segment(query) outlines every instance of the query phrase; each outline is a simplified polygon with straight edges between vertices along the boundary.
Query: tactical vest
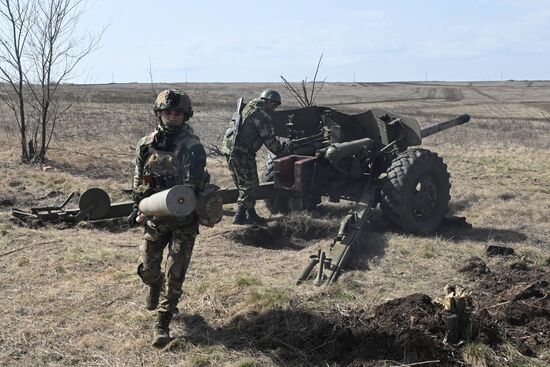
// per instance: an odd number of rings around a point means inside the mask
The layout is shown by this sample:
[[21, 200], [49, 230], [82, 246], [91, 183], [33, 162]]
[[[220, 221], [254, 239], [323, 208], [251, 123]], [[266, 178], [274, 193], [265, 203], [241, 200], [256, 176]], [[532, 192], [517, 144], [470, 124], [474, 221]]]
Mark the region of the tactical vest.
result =
[[156, 191], [160, 191], [188, 182], [189, 178], [189, 166], [188, 157], [185, 153], [191, 149], [195, 145], [199, 143], [197, 138], [193, 135], [189, 133], [179, 136], [178, 135], [173, 143], [174, 151], [165, 151], [154, 148], [153, 144], [149, 144], [149, 154], [145, 161], [143, 169], [143, 182]]

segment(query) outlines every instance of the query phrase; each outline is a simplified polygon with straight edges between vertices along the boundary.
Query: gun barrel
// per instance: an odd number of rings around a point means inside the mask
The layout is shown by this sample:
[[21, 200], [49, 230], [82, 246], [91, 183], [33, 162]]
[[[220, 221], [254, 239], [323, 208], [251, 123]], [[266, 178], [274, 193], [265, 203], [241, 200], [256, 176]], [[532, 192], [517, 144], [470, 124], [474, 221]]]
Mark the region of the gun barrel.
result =
[[335, 143], [331, 145], [326, 149], [325, 156], [330, 163], [336, 166], [339, 165], [342, 159], [349, 157], [357, 153], [364, 148], [371, 149], [373, 144], [373, 140], [369, 138], [364, 138], [362, 139], [340, 143]]
[[438, 123], [425, 127], [421, 129], [421, 137], [424, 138], [450, 128], [467, 123], [470, 119], [470, 116], [468, 114], [464, 114], [450, 120]]

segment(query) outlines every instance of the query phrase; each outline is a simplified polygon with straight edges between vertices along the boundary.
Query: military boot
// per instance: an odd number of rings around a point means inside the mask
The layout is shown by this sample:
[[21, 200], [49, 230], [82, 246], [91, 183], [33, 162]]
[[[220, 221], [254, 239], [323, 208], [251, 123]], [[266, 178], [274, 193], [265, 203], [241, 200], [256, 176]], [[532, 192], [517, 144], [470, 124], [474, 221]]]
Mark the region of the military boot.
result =
[[242, 225], [246, 224], [246, 208], [243, 206], [238, 206], [238, 207], [237, 211], [234, 217], [233, 224]]
[[157, 307], [159, 302], [159, 298], [163, 288], [164, 284], [164, 274], [161, 274], [161, 275], [159, 279], [154, 285], [150, 286], [149, 287], [149, 291], [146, 297], [145, 305], [147, 310], [155, 310]]
[[169, 333], [170, 332], [169, 325], [172, 318], [172, 312], [158, 312], [156, 321], [154, 329], [154, 335], [152, 345], [156, 347], [162, 347], [169, 343], [172, 339]]
[[267, 221], [256, 213], [255, 208], [250, 208], [252, 209], [247, 209], [247, 218], [249, 222], [259, 225], [266, 225]]

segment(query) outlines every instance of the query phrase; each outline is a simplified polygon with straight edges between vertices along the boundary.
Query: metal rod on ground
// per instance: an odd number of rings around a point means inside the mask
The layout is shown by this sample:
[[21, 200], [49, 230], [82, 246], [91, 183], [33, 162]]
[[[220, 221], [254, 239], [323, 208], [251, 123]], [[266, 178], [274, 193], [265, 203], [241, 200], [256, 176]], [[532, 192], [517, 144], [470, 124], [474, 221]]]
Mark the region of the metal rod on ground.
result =
[[50, 240], [52, 241], [48, 241], [39, 243], [32, 244], [25, 246], [9, 251], [5, 253], [0, 254], [0, 258], [1, 257], [17, 252], [30, 247], [46, 244], [57, 242], [57, 240]]

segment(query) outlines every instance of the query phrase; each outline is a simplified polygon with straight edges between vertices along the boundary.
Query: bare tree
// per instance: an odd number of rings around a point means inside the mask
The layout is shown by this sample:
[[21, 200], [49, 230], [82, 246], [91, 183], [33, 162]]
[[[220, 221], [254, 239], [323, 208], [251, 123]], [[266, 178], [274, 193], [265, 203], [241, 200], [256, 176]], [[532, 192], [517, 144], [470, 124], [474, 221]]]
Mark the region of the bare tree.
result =
[[308, 94], [308, 84], [307, 77], [302, 80], [298, 88], [294, 88], [291, 83], [287, 81], [287, 80], [284, 76], [280, 76], [283, 81], [285, 89], [290, 92], [299, 104], [304, 107], [310, 106], [314, 105], [315, 100], [318, 94], [322, 89], [326, 80], [326, 77], [322, 82], [317, 82], [317, 77], [320, 66], [322, 60], [323, 54], [321, 54], [318, 61], [313, 80], [311, 84], [311, 89]]
[[[17, 122], [20, 128], [20, 137], [22, 148], [21, 160], [25, 162], [34, 161], [44, 161], [59, 118], [71, 107], [70, 103], [64, 106], [60, 104], [59, 93], [64, 83], [75, 77], [76, 68], [84, 58], [96, 49], [103, 32], [96, 35], [78, 32], [77, 25], [85, 10], [85, 0], [1, 0], [1, 14], [15, 30], [13, 39], [23, 39], [21, 41], [0, 44], [0, 58], [9, 60], [10, 70], [4, 73], [4, 81], [15, 90], [19, 105]], [[25, 116], [25, 104], [32, 107], [32, 125], [29, 124], [31, 115]], [[22, 15], [12, 16], [12, 8], [25, 10], [25, 12], [19, 11]], [[17, 85], [13, 78], [6, 75], [18, 75]], [[8, 105], [14, 110], [12, 101]], [[25, 88], [29, 93], [24, 93]]]
[[0, 0], [0, 80], [5, 93], [0, 94], [1, 98], [13, 112], [18, 128], [21, 140], [21, 159], [24, 163], [29, 161], [29, 154], [27, 148], [27, 126], [25, 112], [24, 81], [27, 70], [25, 68], [25, 57], [24, 52], [26, 48], [33, 16], [33, 11], [34, 5], [32, 1], [24, 1]]
[[37, 119], [34, 132], [35, 158], [40, 161], [44, 160], [58, 120], [72, 105], [61, 106], [59, 101], [58, 94], [63, 83], [74, 77], [75, 67], [88, 55], [96, 49], [102, 34], [79, 33], [76, 28], [85, 9], [83, 0], [36, 0], [35, 21], [31, 33], [31, 40], [29, 50], [29, 58], [32, 64], [32, 72], [26, 73], [26, 79], [34, 100], [33, 104], [37, 113]]

